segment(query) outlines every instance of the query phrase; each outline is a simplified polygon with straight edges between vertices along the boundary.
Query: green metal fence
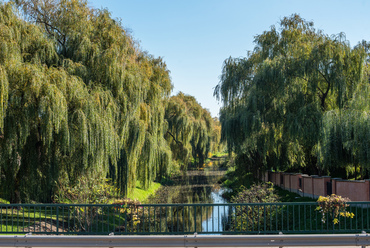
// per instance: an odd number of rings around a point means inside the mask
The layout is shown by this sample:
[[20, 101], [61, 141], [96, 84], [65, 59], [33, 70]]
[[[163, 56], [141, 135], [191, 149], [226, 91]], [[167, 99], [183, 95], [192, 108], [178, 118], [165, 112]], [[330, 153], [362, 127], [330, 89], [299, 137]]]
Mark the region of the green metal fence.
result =
[[285, 234], [303, 233], [358, 233], [362, 231], [370, 232], [370, 217], [369, 212], [370, 202], [350, 202], [347, 211], [354, 213], [354, 218], [339, 217], [339, 224], [334, 224], [330, 215], [326, 214], [326, 222], [322, 221], [322, 213], [316, 210], [318, 205], [315, 201], [310, 203], [265, 203], [243, 204], [181, 204], [131, 205], [47, 204], [0, 204], [0, 218], [1, 234], [31, 233], [40, 234], [80, 234], [84, 235], [101, 234], [136, 234], [140, 235], [155, 234], [191, 234], [196, 232], [200, 234], [276, 234], [281, 232]]

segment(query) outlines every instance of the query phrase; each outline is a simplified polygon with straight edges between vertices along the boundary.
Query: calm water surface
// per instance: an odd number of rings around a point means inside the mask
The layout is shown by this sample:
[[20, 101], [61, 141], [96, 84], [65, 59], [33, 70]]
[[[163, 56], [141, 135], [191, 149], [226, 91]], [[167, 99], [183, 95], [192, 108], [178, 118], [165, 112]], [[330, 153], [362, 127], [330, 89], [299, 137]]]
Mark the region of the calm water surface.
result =
[[[226, 189], [221, 188], [219, 183], [222, 177], [225, 175], [226, 171], [218, 168], [217, 162], [224, 162], [222, 161], [210, 161], [212, 162], [200, 170], [188, 171], [183, 175], [173, 179], [173, 183], [170, 185], [162, 187], [156, 194], [155, 196], [151, 198], [149, 203], [157, 204], [162, 203], [187, 203], [191, 204], [196, 203], [227, 203], [226, 198], [225, 200], [222, 196]], [[217, 232], [222, 231], [223, 228], [221, 224], [221, 220], [226, 217], [229, 210], [229, 208], [221, 206], [223, 207], [211, 207], [202, 212], [197, 213], [197, 218], [201, 223], [203, 231]]]

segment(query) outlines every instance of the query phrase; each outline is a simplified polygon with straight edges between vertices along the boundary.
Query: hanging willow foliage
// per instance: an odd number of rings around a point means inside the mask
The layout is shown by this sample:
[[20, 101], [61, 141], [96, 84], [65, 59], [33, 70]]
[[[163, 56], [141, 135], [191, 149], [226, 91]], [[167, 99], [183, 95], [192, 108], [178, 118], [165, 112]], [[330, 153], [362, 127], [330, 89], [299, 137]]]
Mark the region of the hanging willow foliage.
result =
[[[302, 169], [315, 174], [321, 172], [320, 161], [325, 161], [318, 158], [317, 147], [328, 147], [328, 142], [324, 141], [325, 145], [320, 143], [323, 124], [331, 130], [337, 120], [333, 117], [338, 115], [329, 113], [340, 113], [347, 107], [353, 96], [358, 84], [362, 82], [366, 53], [364, 47], [360, 45], [352, 49], [342, 33], [336, 36], [328, 36], [321, 31], [315, 29], [312, 22], [307, 22], [296, 14], [281, 20], [279, 29], [274, 27], [255, 38], [256, 48], [245, 58], [230, 58], [225, 61], [220, 82], [216, 87], [214, 95], [225, 104], [221, 110], [222, 138], [226, 140], [230, 150], [235, 151], [244, 162], [240, 166], [249, 171], [260, 171], [267, 168], [282, 169]], [[327, 156], [332, 152], [323, 152]], [[338, 162], [339, 157], [331, 162]]]
[[185, 169], [192, 158], [198, 162], [199, 166], [203, 164], [208, 155], [211, 150], [212, 144], [212, 136], [214, 131], [213, 124], [214, 121], [211, 116], [210, 113], [199, 104], [194, 97], [179, 92], [176, 96], [172, 96], [169, 101], [166, 110], [165, 118], [168, 123], [168, 129], [166, 134], [166, 138], [170, 144], [174, 159], [178, 161]]
[[[143, 187], [148, 187], [153, 180], [166, 174], [172, 159], [170, 149], [164, 137], [166, 131], [165, 112], [165, 103], [172, 89], [169, 72], [161, 58], [155, 58], [141, 51], [133, 39], [125, 30], [119, 21], [112, 19], [108, 11], [89, 8], [86, 1], [66, 0], [55, 1], [41, 0], [20, 1], [14, 3], [0, 3], [0, 156], [2, 197], [14, 202], [33, 200], [44, 202], [51, 202], [57, 182], [62, 180], [72, 184], [80, 177], [110, 176], [122, 192], [126, 192], [135, 186], [136, 180], [141, 180]], [[19, 7], [23, 13], [23, 20], [15, 7]]]

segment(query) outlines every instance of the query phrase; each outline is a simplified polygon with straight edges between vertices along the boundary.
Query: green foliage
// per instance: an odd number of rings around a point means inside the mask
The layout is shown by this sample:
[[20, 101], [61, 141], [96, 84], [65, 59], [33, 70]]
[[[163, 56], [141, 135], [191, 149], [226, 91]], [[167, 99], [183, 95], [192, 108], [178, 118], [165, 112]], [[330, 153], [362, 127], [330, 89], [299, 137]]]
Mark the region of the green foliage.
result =
[[164, 138], [164, 133], [166, 124], [164, 118], [165, 102], [172, 88], [168, 70], [161, 58], [156, 58], [141, 51], [119, 21], [111, 19], [109, 11], [88, 8], [86, 1], [17, 1], [17, 5], [22, 9], [26, 21], [20, 18], [18, 12], [12, 3], [0, 3], [1, 44], [0, 59], [0, 100], [0, 149], [2, 180], [2, 196], [13, 202], [33, 200], [44, 202], [50, 201], [56, 188], [56, 182], [62, 174], [72, 188], [76, 184], [81, 176], [104, 179], [107, 174], [123, 193], [134, 187], [136, 180], [140, 180], [146, 188], [155, 178], [166, 174], [171, 164], [171, 152]]
[[120, 194], [119, 190], [113, 185], [111, 183], [108, 179], [94, 178], [81, 177], [77, 181], [75, 185], [71, 186], [67, 184], [63, 183], [63, 180], [59, 184], [58, 189], [54, 198], [55, 202], [59, 203], [72, 204], [105, 204], [112, 203]]
[[337, 166], [343, 162], [348, 165], [350, 158], [354, 161], [361, 160], [361, 165], [367, 166], [369, 156], [365, 143], [366, 137], [360, 138], [365, 131], [366, 114], [362, 111], [367, 104], [365, 100], [368, 96], [368, 67], [367, 63], [368, 49], [365, 42], [352, 48], [343, 34], [330, 36], [314, 28], [313, 22], [308, 22], [296, 15], [281, 19], [279, 28], [274, 26], [255, 38], [256, 47], [244, 58], [228, 58], [224, 63], [220, 82], [215, 89], [214, 95], [223, 102], [220, 118], [222, 126], [222, 138], [227, 141], [229, 152], [235, 152], [237, 165], [245, 172], [252, 172], [257, 177], [259, 173], [267, 169], [284, 170], [301, 170], [318, 175], [332, 165]]
[[143, 203], [147, 201], [147, 200], [150, 196], [155, 194], [157, 190], [161, 187], [161, 184], [156, 182], [152, 183], [150, 187], [146, 190], [144, 190], [141, 186], [139, 182], [138, 182], [132, 192], [128, 196], [129, 199], [133, 199], [135, 200]]
[[285, 190], [277, 186], [275, 186], [275, 190], [277, 195], [279, 195], [280, 201], [283, 202], [313, 202], [316, 201], [312, 198], [308, 197], [304, 197], [300, 196], [298, 193], [287, 191], [289, 190]]
[[237, 195], [232, 198], [231, 202], [234, 203], [270, 203], [279, 202], [279, 197], [276, 193], [274, 187], [272, 183], [262, 183], [258, 184], [254, 184], [249, 188], [243, 188]]
[[183, 168], [187, 168], [188, 163], [193, 159], [196, 160], [198, 165], [202, 165], [208, 157], [208, 153], [213, 149], [219, 149], [220, 138], [218, 134], [218, 129], [213, 127], [219, 122], [211, 118], [209, 111], [201, 107], [194, 97], [183, 94], [181, 91], [179, 94], [170, 98], [166, 110], [165, 117], [169, 126], [165, 137], [170, 145], [174, 159], [180, 163]]
[[228, 153], [226, 152], [217, 152], [214, 154], [212, 154], [212, 158], [221, 158], [229, 156], [228, 155]]
[[[73, 188], [89, 177], [99, 181], [109, 178], [122, 194], [129, 195], [138, 180], [144, 189], [148, 189], [154, 180], [164, 178], [174, 171], [172, 161], [177, 165], [177, 158], [185, 159], [191, 154], [203, 158], [211, 148], [211, 135], [212, 119], [207, 111], [198, 106], [194, 98], [187, 96], [186, 103], [195, 108], [183, 113], [180, 108], [168, 116], [172, 101], [167, 105], [172, 86], [168, 69], [162, 58], [156, 58], [141, 49], [119, 20], [113, 19], [107, 10], [90, 8], [86, 0], [15, 0], [15, 2], [0, 3], [0, 151], [1, 197], [13, 202], [26, 201], [51, 202], [58, 187]], [[177, 149], [168, 136], [168, 130], [174, 131], [185, 148]], [[57, 184], [62, 177], [64, 181], [62, 186]]]
[[[253, 205], [249, 206], [247, 205], [245, 206], [237, 206], [235, 209], [235, 213], [236, 217], [233, 221], [232, 227], [238, 230], [244, 231], [249, 230], [258, 230], [262, 225], [267, 225], [268, 230], [270, 227], [270, 223], [264, 223], [264, 217], [268, 216], [271, 218], [276, 215], [277, 211], [277, 206], [270, 206], [266, 211], [266, 207], [261, 205]], [[270, 203], [279, 202], [279, 198], [275, 191], [272, 183], [262, 183], [260, 184], [253, 184], [250, 188], [246, 189], [242, 189], [236, 196], [232, 198], [231, 203]], [[258, 216], [258, 219], [255, 217]]]

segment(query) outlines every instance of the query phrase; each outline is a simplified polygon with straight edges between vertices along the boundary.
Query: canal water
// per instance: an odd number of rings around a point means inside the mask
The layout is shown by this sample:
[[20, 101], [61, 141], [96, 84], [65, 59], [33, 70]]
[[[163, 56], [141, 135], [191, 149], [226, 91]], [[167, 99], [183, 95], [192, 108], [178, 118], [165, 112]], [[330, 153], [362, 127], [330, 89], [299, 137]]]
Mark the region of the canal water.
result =
[[[224, 177], [226, 170], [219, 167], [220, 163], [224, 162], [224, 160], [214, 160], [209, 163], [199, 170], [190, 170], [182, 175], [172, 179], [171, 185], [164, 186], [156, 192], [156, 194], [149, 199], [149, 203], [154, 204], [180, 203], [181, 204], [217, 204], [228, 203], [226, 199], [222, 196], [226, 189], [220, 187], [220, 180]], [[208, 208], [202, 212], [197, 213], [197, 219], [201, 221], [202, 231], [219, 232], [223, 230], [222, 220], [227, 216], [229, 210], [227, 206], [223, 206], [219, 207], [217, 206]]]

